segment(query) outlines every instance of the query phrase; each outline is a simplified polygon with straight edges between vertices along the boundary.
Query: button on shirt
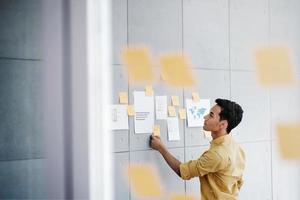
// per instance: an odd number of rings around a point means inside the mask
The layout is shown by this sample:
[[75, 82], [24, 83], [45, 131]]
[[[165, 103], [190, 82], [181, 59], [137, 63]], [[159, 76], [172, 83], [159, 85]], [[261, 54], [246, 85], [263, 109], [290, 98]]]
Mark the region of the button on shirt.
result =
[[227, 134], [228, 135], [222, 136], [217, 138], [212, 141], [209, 149], [201, 155], [201, 157], [197, 160], [192, 160], [188, 162], [184, 163], [180, 165], [180, 171], [182, 179], [188, 180], [194, 177], [199, 177], [201, 188], [200, 186], [201, 194], [201, 200], [237, 200], [239, 191], [243, 183], [242, 177], [245, 166], [245, 156], [244, 152], [238, 144], [232, 139], [231, 135]]

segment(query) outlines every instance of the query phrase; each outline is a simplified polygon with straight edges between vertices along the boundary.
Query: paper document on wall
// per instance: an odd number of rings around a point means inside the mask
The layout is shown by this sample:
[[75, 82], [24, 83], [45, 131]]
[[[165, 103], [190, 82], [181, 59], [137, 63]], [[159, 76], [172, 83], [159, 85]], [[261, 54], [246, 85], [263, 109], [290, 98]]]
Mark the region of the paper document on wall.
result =
[[112, 105], [111, 108], [111, 126], [111, 130], [128, 130], [128, 120], [127, 109], [127, 105]]
[[191, 99], [186, 99], [187, 118], [188, 126], [189, 127], [202, 127], [204, 124], [204, 116], [208, 114], [210, 110], [210, 100], [208, 99], [200, 99], [200, 100], [196, 102]]
[[156, 119], [158, 120], [167, 119], [167, 96], [156, 96], [155, 99], [155, 103], [156, 115]]
[[168, 140], [171, 141], [176, 141], [180, 140], [179, 127], [179, 121], [177, 117], [169, 117], [167, 120], [168, 136]]
[[145, 91], [134, 91], [134, 98], [135, 116], [134, 120], [135, 128], [135, 133], [152, 133], [154, 124], [154, 97], [152, 96], [146, 96]]

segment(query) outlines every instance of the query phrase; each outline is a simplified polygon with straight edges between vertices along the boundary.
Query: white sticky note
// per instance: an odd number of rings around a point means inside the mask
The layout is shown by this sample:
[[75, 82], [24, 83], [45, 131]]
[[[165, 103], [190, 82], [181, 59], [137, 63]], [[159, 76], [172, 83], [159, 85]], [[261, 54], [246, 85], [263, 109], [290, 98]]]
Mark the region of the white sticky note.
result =
[[128, 125], [127, 105], [112, 105], [111, 108], [111, 126], [111, 130], [128, 130], [129, 126]]
[[155, 99], [155, 103], [156, 115], [156, 119], [159, 120], [167, 119], [167, 114], [168, 116], [167, 109], [167, 96], [156, 96]]
[[179, 127], [179, 121], [177, 117], [169, 117], [167, 120], [168, 137], [168, 140], [171, 141], [176, 141], [180, 140]]
[[204, 116], [208, 114], [210, 110], [210, 100], [208, 99], [201, 99], [197, 102], [196, 102], [191, 99], [186, 99], [187, 118], [188, 126], [189, 127], [202, 127], [204, 124]]
[[135, 133], [152, 133], [154, 124], [154, 97], [152, 96], [146, 96], [145, 91], [134, 91], [134, 101], [135, 115], [134, 119], [135, 129]]

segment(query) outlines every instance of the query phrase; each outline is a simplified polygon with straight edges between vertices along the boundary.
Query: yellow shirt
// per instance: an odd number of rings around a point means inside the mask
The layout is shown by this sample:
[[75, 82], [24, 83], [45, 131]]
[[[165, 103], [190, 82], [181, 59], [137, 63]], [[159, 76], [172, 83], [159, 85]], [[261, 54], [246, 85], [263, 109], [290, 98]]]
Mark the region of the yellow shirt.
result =
[[201, 188], [201, 200], [237, 200], [239, 191], [243, 183], [242, 177], [245, 166], [245, 156], [244, 152], [238, 144], [232, 139], [231, 135], [227, 134], [227, 135], [219, 137], [212, 141], [209, 149], [202, 154], [198, 160], [192, 160], [188, 162], [184, 163], [180, 165], [180, 171], [182, 179], [188, 180], [194, 177], [199, 177]]

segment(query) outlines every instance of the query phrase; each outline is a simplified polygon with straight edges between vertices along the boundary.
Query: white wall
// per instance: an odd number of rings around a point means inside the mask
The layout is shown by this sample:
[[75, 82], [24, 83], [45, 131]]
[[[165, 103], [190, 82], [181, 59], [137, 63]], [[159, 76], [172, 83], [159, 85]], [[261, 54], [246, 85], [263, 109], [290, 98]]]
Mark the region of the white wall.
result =
[[[294, 56], [300, 53], [300, 1], [295, 0], [133, 0], [113, 0], [113, 40], [114, 54], [113, 58], [114, 88], [114, 94], [113, 103], [118, 103], [118, 91], [128, 91], [132, 103], [132, 90], [140, 88], [129, 84], [126, 76], [123, 72], [120, 60], [121, 48], [129, 44], [146, 44], [150, 46], [154, 54], [171, 51], [183, 52], [191, 57], [195, 75], [201, 81], [197, 88], [201, 97], [213, 99], [220, 97], [231, 99], [240, 103], [244, 110], [244, 119], [238, 128], [234, 129], [232, 134], [245, 150], [247, 157], [247, 163], [244, 175], [245, 183], [240, 195], [240, 199], [262, 200], [279, 199], [300, 200], [298, 188], [300, 184], [300, 168], [299, 162], [288, 162], [281, 159], [278, 153], [274, 127], [278, 121], [296, 121], [300, 116], [298, 103], [300, 99], [299, 88], [283, 89], [269, 89], [261, 88], [256, 81], [253, 60], [253, 49], [259, 45], [286, 44], [291, 48], [293, 63], [299, 76], [299, 58]], [[158, 154], [147, 146], [147, 140], [150, 134], [134, 136], [133, 123], [130, 119], [130, 131], [114, 131], [115, 167], [115, 187], [116, 199], [134, 199], [127, 186], [123, 187], [126, 180], [121, 178], [121, 167], [125, 163], [132, 161], [143, 161], [146, 157], [160, 169], [160, 174], [167, 191], [183, 191], [199, 195], [199, 186], [196, 180], [185, 183], [176, 176]], [[207, 142], [200, 136], [199, 129], [190, 129], [181, 120], [181, 141], [176, 143], [167, 142], [166, 137], [162, 136], [170, 150], [182, 161], [197, 158], [207, 146]], [[190, 91], [179, 89], [174, 91], [158, 82], [154, 84], [155, 94], [179, 95], [181, 107], [185, 99], [190, 96]], [[166, 125], [162, 123], [162, 134], [166, 134]]]

